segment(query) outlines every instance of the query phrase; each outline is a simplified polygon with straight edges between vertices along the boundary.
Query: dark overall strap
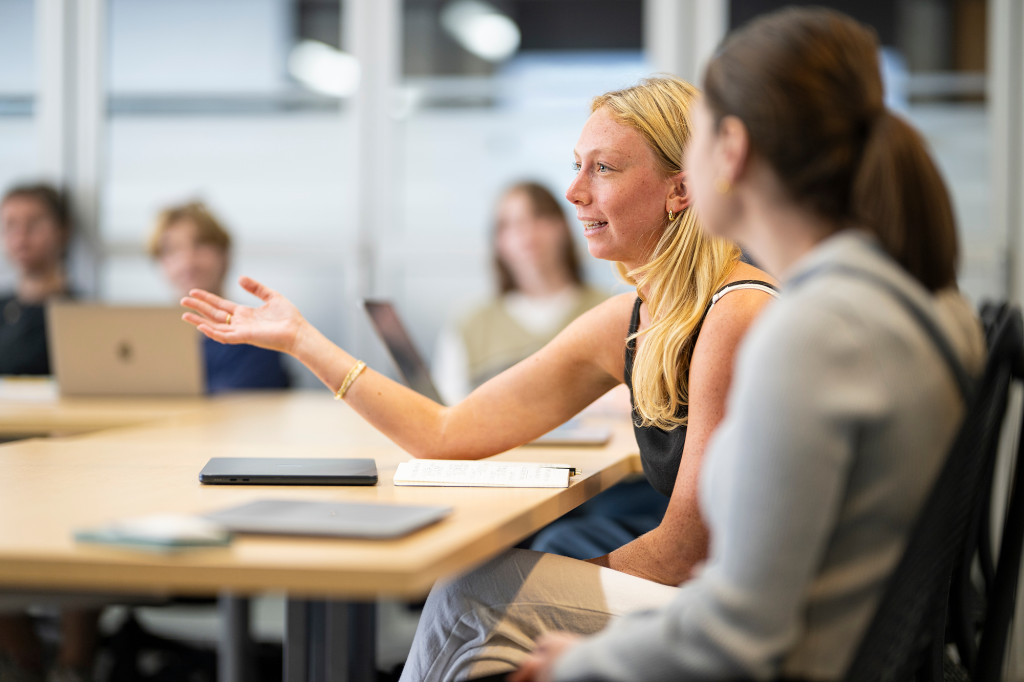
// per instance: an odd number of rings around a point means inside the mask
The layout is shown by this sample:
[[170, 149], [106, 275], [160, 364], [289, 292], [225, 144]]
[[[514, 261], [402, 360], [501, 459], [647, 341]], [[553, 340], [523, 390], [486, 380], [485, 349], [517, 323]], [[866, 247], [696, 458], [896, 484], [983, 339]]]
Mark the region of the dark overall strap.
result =
[[799, 275], [789, 283], [795, 283], [821, 273], [836, 272], [854, 276], [874, 284], [887, 292], [906, 309], [930, 338], [944, 359], [954, 377], [965, 402], [969, 402], [974, 393], [975, 383], [961, 363], [947, 337], [932, 317], [923, 310], [908, 294], [886, 279], [873, 272], [849, 265], [824, 265]]

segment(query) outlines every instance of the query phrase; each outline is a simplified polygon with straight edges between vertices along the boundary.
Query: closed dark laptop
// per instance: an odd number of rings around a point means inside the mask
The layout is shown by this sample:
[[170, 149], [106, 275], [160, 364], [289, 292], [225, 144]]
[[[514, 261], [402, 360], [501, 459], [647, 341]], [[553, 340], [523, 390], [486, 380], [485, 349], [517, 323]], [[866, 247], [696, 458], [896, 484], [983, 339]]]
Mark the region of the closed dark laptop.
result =
[[376, 485], [378, 478], [375, 460], [367, 458], [272, 458], [216, 457], [210, 459], [199, 474], [200, 483], [208, 484], [265, 485]]
[[399, 537], [440, 520], [452, 512], [449, 507], [297, 500], [263, 499], [203, 515], [235, 532], [246, 533], [365, 538], [381, 539]]

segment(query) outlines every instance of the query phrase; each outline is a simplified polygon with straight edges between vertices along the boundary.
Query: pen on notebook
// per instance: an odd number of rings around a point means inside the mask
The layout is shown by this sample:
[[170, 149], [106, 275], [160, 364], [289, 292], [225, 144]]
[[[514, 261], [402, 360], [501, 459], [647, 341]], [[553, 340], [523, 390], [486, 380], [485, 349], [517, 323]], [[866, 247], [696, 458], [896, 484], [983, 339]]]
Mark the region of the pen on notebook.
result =
[[578, 475], [582, 473], [582, 469], [578, 467], [572, 465], [566, 464], [543, 464], [541, 468], [546, 468], [567, 469], [570, 471], [570, 475]]

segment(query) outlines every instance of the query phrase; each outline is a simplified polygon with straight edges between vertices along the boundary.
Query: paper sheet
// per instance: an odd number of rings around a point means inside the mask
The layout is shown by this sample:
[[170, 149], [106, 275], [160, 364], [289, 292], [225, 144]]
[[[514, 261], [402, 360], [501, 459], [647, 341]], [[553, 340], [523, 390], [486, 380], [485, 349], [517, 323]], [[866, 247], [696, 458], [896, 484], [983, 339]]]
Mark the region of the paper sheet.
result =
[[492, 487], [568, 487], [572, 467], [565, 465], [535, 463], [450, 460], [434, 460], [418, 459], [399, 464], [394, 479], [394, 485]]

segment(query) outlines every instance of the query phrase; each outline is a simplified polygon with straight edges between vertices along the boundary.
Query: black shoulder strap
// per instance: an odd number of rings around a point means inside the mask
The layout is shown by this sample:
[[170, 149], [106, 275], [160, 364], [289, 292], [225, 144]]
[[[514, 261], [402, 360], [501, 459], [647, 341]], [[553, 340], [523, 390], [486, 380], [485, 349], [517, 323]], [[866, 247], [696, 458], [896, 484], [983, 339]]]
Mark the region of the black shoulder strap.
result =
[[640, 310], [643, 300], [638, 296], [635, 300], [632, 312], [628, 334], [631, 336], [637, 332], [639, 328], [640, 314]]
[[700, 322], [697, 327], [698, 331], [702, 325], [704, 320], [712, 308], [721, 297], [733, 290], [751, 289], [763, 291], [777, 297], [779, 293], [778, 287], [764, 280], [745, 279], [727, 283], [720, 287], [712, 296], [711, 300], [707, 303]]
[[707, 304], [703, 312], [701, 317], [690, 336], [691, 342], [695, 344], [704, 323], [705, 319], [722, 294], [734, 289], [756, 288], [748, 285], [757, 285], [756, 289], [761, 290], [768, 289], [778, 294], [778, 288], [774, 285], [766, 281], [760, 280], [740, 280], [728, 283], [719, 288], [713, 295], [711, 299]]
[[929, 336], [944, 359], [955, 379], [963, 398], [968, 403], [973, 396], [975, 383], [963, 366], [944, 332], [939, 327], [933, 318], [929, 315], [905, 292], [886, 279], [873, 272], [852, 266], [840, 265], [825, 265], [801, 274], [797, 281], [822, 272], [838, 272], [855, 276], [873, 283], [891, 294], [911, 315]]
[[728, 289], [742, 285], [747, 285], [751, 284], [760, 285], [778, 292], [778, 287], [771, 283], [763, 280], [751, 279], [747, 279], [743, 280], [739, 280], [727, 283], [720, 287], [716, 293], [720, 293]]
[[633, 336], [639, 328], [640, 310], [642, 299], [638, 296], [635, 301], [633, 308], [632, 314], [625, 347], [624, 368], [624, 382], [632, 393], [632, 372], [635, 359], [636, 345], [636, 340]]

